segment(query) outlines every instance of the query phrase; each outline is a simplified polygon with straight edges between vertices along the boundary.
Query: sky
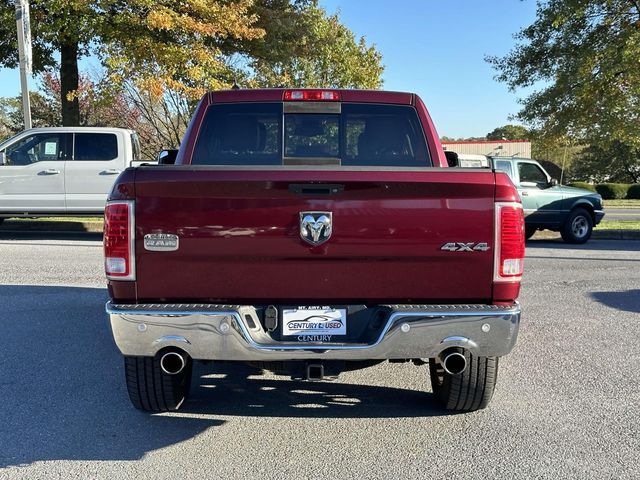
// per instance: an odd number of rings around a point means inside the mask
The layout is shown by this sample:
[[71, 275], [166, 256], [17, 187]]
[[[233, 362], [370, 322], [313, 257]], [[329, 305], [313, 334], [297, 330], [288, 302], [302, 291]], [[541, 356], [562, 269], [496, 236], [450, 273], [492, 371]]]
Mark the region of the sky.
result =
[[329, 13], [339, 10], [342, 22], [358, 36], [363, 36], [383, 54], [384, 74], [384, 89], [415, 92], [422, 98], [429, 110], [440, 136], [459, 137], [484, 136], [495, 128], [508, 123], [518, 123], [509, 120], [509, 116], [519, 112], [518, 95], [509, 92], [507, 86], [493, 80], [495, 72], [484, 59], [486, 55], [504, 55], [514, 46], [513, 34], [534, 22], [536, 9], [535, 0], [393, 0], [320, 0]]
[[[508, 119], [520, 109], [517, 101], [525, 92], [510, 93], [506, 86], [493, 80], [495, 72], [484, 60], [485, 55], [505, 55], [514, 44], [513, 34], [535, 21], [535, 0], [393, 0], [320, 0], [321, 5], [330, 13], [338, 11], [342, 22], [359, 37], [363, 36], [382, 53], [385, 67], [383, 89], [415, 92], [425, 101], [440, 136], [459, 137], [484, 136], [498, 126], [514, 122]], [[17, 96], [20, 91], [18, 70], [0, 69], [0, 96]]]

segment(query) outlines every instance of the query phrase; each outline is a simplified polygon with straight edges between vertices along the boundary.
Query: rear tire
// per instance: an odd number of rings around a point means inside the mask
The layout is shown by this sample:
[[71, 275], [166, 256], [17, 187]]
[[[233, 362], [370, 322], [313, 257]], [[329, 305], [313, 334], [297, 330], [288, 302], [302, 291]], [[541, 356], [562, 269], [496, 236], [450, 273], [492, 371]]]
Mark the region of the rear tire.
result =
[[592, 235], [593, 227], [593, 220], [590, 213], [586, 210], [581, 208], [577, 208], [571, 211], [561, 230], [561, 235], [563, 240], [568, 243], [575, 244], [582, 244], [587, 242]]
[[433, 393], [438, 404], [446, 410], [465, 412], [469, 412], [485, 408], [489, 404], [495, 389], [498, 373], [498, 357], [481, 357], [473, 355], [468, 351], [461, 348], [450, 349], [463, 354], [467, 361], [467, 367], [461, 374], [455, 375], [447, 374], [436, 359], [429, 359], [429, 368]]
[[171, 375], [164, 373], [160, 366], [160, 354], [153, 357], [124, 357], [126, 382], [130, 400], [135, 407], [140, 410], [154, 412], [174, 411], [179, 409], [188, 396], [191, 384], [192, 368], [192, 360], [188, 358], [185, 367], [179, 374]]

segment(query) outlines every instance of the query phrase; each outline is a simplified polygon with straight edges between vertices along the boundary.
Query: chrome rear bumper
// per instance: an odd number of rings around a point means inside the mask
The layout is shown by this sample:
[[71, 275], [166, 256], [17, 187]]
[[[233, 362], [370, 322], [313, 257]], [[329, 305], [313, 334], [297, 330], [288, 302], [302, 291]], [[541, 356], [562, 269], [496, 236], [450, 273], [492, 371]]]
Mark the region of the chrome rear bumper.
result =
[[335, 360], [357, 360], [431, 358], [450, 347], [462, 347], [479, 356], [503, 356], [511, 351], [516, 341], [521, 313], [519, 303], [506, 307], [486, 305], [392, 305], [389, 317], [377, 340], [370, 344], [288, 342], [274, 341], [264, 330], [256, 317], [253, 328], [246, 320], [246, 315], [256, 315], [252, 306], [195, 304], [168, 305], [164, 304], [128, 305], [108, 302], [105, 309], [109, 315], [115, 341], [122, 354], [129, 356], [154, 356], [160, 349], [171, 346], [184, 350], [195, 360], [257, 361], [318, 359]]

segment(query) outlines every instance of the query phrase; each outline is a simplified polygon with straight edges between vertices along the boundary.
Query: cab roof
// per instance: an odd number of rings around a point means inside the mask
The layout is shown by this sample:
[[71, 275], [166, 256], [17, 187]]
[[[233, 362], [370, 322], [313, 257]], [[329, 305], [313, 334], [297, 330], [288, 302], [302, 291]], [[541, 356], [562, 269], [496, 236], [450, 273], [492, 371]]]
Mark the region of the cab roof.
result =
[[415, 105], [415, 94], [404, 92], [397, 92], [377, 90], [328, 89], [277, 88], [272, 89], [241, 89], [214, 91], [206, 95], [208, 103], [260, 102], [274, 102], [283, 101], [285, 92], [288, 91], [330, 91], [339, 93], [340, 101], [345, 102], [370, 103], [377, 103], [411, 105]]

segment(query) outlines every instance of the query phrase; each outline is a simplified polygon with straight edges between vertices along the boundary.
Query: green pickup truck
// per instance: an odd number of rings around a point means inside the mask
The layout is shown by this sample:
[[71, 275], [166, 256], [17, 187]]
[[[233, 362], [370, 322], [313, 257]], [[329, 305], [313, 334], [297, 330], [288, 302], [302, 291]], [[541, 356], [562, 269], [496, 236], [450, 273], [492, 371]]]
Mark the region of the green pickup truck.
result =
[[547, 229], [560, 232], [564, 241], [568, 243], [581, 244], [589, 240], [593, 227], [599, 223], [604, 216], [602, 197], [598, 194], [588, 190], [561, 185], [546, 172], [539, 162], [530, 159], [520, 158], [490, 157], [494, 169], [505, 171], [513, 181], [521, 197], [525, 215], [526, 229], [526, 239], [530, 238], [537, 230]]

